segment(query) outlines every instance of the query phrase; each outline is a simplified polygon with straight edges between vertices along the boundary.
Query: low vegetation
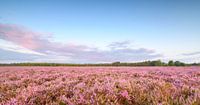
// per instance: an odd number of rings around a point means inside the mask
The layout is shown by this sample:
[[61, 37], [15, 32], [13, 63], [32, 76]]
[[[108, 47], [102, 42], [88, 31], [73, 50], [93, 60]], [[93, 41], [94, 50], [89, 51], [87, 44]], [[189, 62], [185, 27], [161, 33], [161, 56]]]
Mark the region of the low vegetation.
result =
[[200, 105], [200, 67], [0, 67], [0, 105]]

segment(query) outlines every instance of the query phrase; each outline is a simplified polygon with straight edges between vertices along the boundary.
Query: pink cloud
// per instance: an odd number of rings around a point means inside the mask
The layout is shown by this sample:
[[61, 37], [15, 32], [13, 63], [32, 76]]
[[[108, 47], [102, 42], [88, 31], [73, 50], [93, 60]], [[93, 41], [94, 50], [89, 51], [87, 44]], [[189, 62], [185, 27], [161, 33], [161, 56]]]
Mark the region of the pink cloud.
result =
[[102, 62], [123, 61], [134, 61], [150, 59], [154, 59], [154, 58], [162, 56], [161, 54], [156, 54], [155, 51], [143, 48], [133, 49], [127, 46], [131, 43], [126, 41], [124, 42], [114, 42], [107, 46], [111, 49], [109, 50], [100, 50], [96, 48], [92, 48], [84, 45], [66, 44], [55, 42], [50, 41], [47, 37], [44, 37], [45, 35], [41, 33], [32, 31], [27, 29], [27, 28], [21, 26], [9, 24], [0, 24], [0, 39], [2, 39], [8, 41], [26, 48], [40, 53], [44, 53], [50, 56], [53, 55], [63, 56], [68, 57], [76, 61], [81, 62], [79, 61], [88, 62]]
[[37, 49], [41, 47], [43, 43], [42, 42], [43, 40], [48, 42], [48, 40], [41, 39], [41, 37], [40, 37], [42, 34], [31, 31], [30, 31], [27, 29], [23, 27], [15, 25], [9, 24], [0, 24], [0, 38], [8, 41], [13, 42], [16, 44], [20, 45], [26, 48], [34, 50], [35, 49]]

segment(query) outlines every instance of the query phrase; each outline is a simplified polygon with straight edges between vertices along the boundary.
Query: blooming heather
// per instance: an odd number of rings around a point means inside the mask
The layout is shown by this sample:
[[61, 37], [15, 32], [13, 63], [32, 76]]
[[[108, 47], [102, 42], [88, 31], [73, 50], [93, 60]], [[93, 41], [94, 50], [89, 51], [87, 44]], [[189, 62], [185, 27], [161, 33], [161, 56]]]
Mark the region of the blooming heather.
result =
[[200, 67], [0, 67], [0, 105], [200, 105]]

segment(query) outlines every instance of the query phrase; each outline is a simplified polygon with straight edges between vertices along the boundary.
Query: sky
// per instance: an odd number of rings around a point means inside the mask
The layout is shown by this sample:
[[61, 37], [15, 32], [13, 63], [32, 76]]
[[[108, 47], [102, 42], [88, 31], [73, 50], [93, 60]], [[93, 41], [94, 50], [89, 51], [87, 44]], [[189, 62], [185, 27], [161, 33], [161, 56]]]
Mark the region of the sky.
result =
[[123, 62], [134, 62], [159, 59], [167, 62], [169, 60], [177, 60], [185, 62], [200, 62], [200, 1], [198, 0], [0, 0], [0, 63], [27, 62], [44, 62], [67, 63], [99, 63], [120, 61]]

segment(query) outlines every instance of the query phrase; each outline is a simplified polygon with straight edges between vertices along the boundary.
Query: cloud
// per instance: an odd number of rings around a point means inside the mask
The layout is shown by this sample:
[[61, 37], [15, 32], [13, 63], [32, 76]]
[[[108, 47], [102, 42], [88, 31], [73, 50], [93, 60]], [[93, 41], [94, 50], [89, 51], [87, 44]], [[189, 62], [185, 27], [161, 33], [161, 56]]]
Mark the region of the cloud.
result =
[[114, 49], [127, 48], [131, 43], [128, 41], [124, 41], [120, 42], [114, 42], [108, 45], [109, 48]]
[[196, 52], [186, 53], [181, 54], [183, 55], [186, 56], [191, 56], [200, 55], [200, 51]]
[[[103, 62], [124, 61], [136, 61], [149, 60], [161, 57], [163, 55], [157, 53], [153, 50], [148, 49], [144, 48], [139, 48], [135, 49], [130, 47], [131, 46], [131, 42], [127, 41], [121, 42], [114, 42], [107, 46], [109, 50], [103, 50], [96, 48], [88, 47], [90, 46], [72, 44], [62, 43], [52, 41], [48, 38], [46, 34], [32, 31], [27, 29], [27, 28], [21, 26], [10, 24], [0, 24], [0, 39], [7, 41], [22, 47], [29, 50], [24, 50], [23, 51], [28, 53], [28, 51], [34, 52], [31, 58], [26, 60], [39, 61], [48, 61], [50, 58], [52, 62], [53, 61], [57, 62], [58, 60], [62, 62], [77, 62], [77, 63], [81, 62], [85, 63], [90, 62], [94, 63], [95, 62]], [[9, 55], [15, 56], [13, 52], [15, 50], [17, 54], [21, 51], [14, 49], [10, 55], [10, 53], [6, 54], [6, 53], [3, 55]], [[4, 47], [0, 48], [6, 50], [4, 45]], [[22, 56], [23, 60], [27, 58]], [[13, 58], [18, 59], [20, 58], [13, 57]], [[5, 56], [4, 59], [6, 59]], [[37, 55], [40, 54], [42, 55]]]
[[35, 59], [39, 58], [39, 55], [31, 54], [27, 54], [18, 52], [12, 51], [1, 49], [0, 50], [0, 63], [7, 63], [22, 62], [30, 62], [34, 60]]
[[26, 48], [31, 49], [38, 49], [38, 48], [43, 46], [43, 40], [41, 38], [39, 33], [34, 32], [27, 30], [27, 29], [20, 26], [13, 25], [9, 24], [0, 24], [0, 38], [5, 40], [13, 42]]
[[0, 48], [7, 51], [11, 51], [20, 53], [29, 54], [40, 55], [44, 55], [44, 54], [33, 51], [23, 47], [16, 45], [11, 42], [5, 41], [1, 39], [0, 40]]

